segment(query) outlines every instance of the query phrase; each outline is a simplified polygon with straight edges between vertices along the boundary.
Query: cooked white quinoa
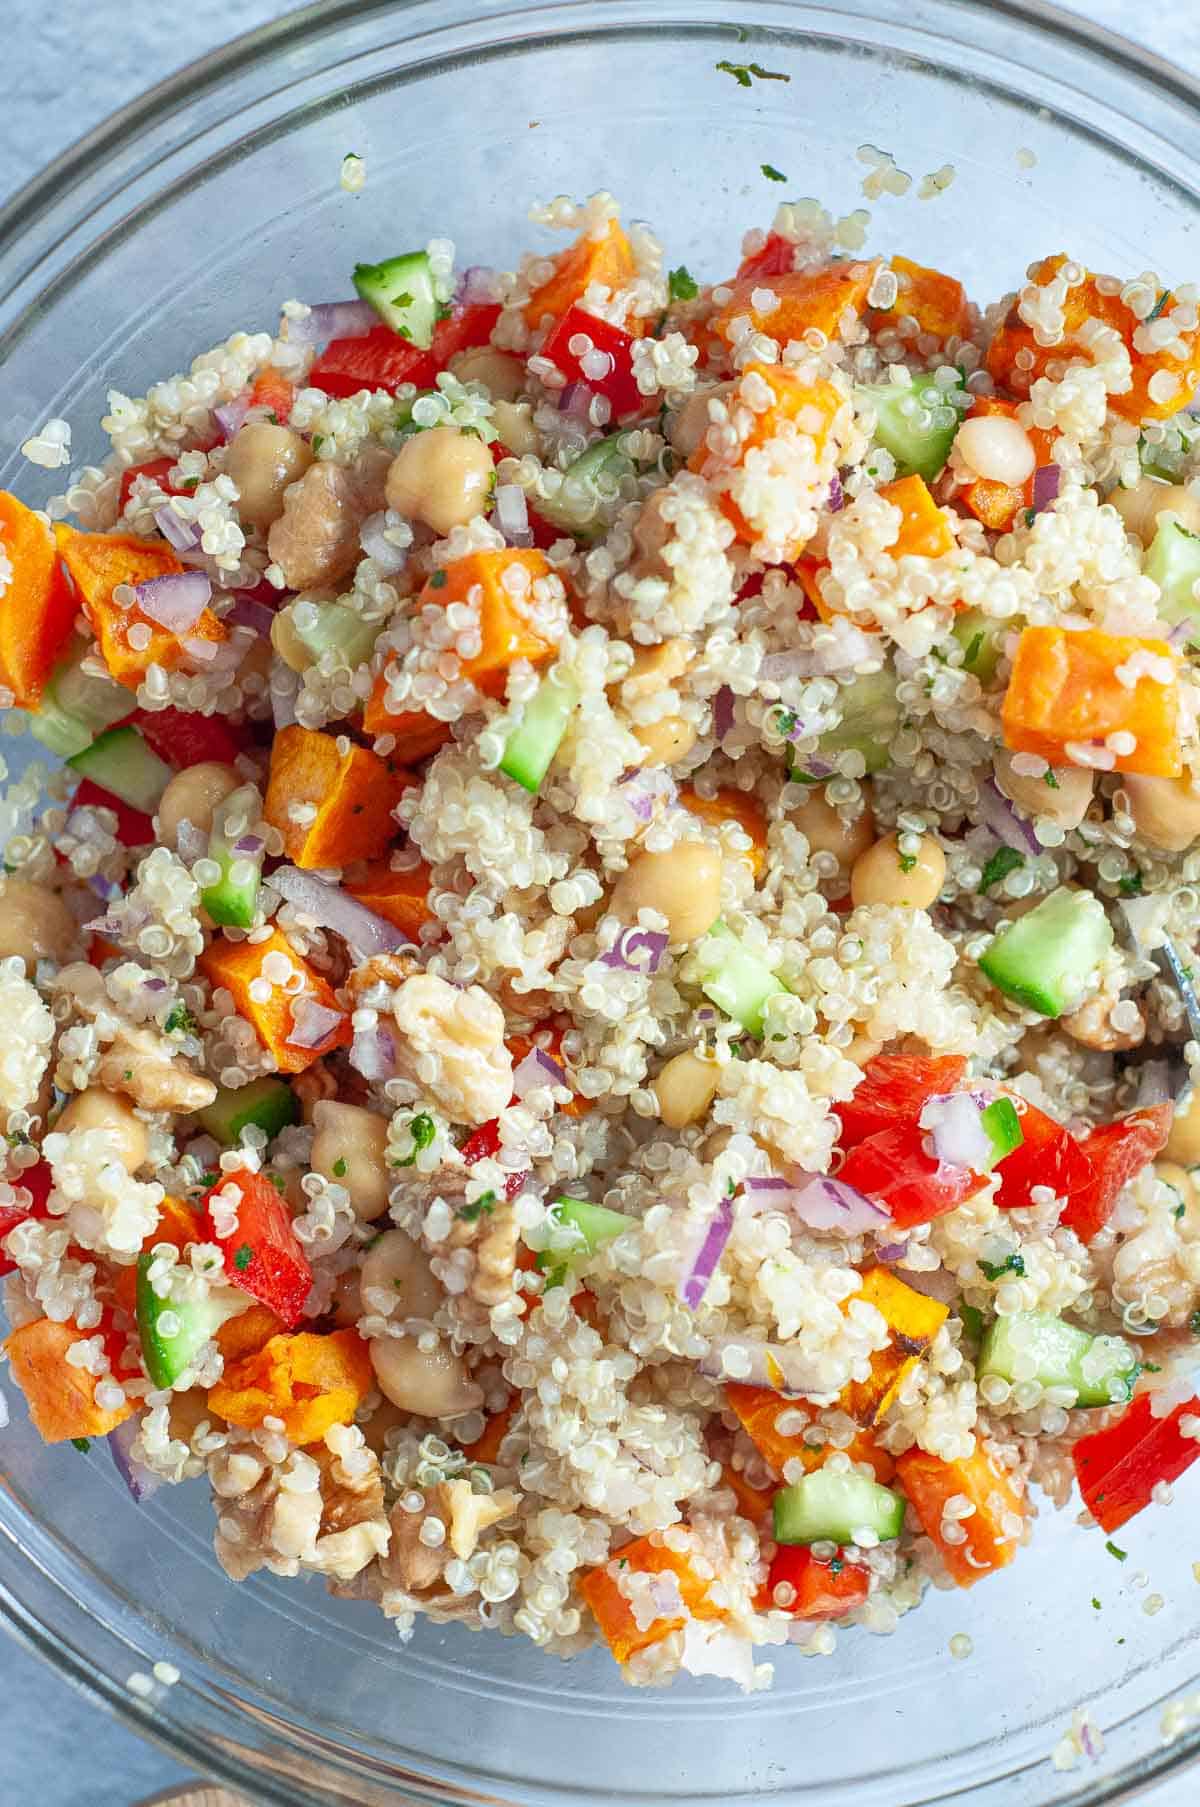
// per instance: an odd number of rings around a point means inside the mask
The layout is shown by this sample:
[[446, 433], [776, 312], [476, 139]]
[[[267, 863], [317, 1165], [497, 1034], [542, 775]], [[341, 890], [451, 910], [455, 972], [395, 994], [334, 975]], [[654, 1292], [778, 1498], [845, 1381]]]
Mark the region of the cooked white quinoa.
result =
[[[0, 1210], [11, 1353], [39, 1322], [74, 1328], [65, 1359], [122, 1431], [133, 1485], [207, 1479], [226, 1571], [320, 1572], [335, 1591], [375, 1601], [406, 1638], [422, 1614], [575, 1654], [623, 1618], [631, 1683], [713, 1672], [749, 1689], [770, 1685], [769, 1645], [831, 1655], [842, 1625], [890, 1634], [928, 1586], [954, 1586], [977, 1511], [994, 1520], [999, 1568], [1031, 1534], [1036, 1499], [1071, 1505], [1075, 1441], [1121, 1417], [1131, 1384], [1183, 1405], [1200, 1321], [1200, 1116], [1186, 1089], [1157, 1167], [1142, 1152], [1089, 1243], [1060, 1219], [1072, 1195], [1038, 1183], [1005, 1204], [1003, 1162], [922, 1220], [813, 1218], [813, 1177], [837, 1173], [849, 1148], [839, 1115], [876, 1057], [963, 1057], [950, 1091], [1009, 1097], [1076, 1136], [1179, 1096], [1200, 1060], [1163, 948], [1186, 969], [1200, 944], [1200, 757], [1196, 676], [1149, 552], [1163, 521], [1200, 529], [1200, 447], [1189, 417], [1136, 419], [1126, 403], [1144, 361], [1147, 413], [1183, 404], [1196, 371], [1198, 291], [1038, 265], [1014, 295], [932, 325], [907, 264], [860, 258], [867, 220], [797, 202], [745, 239], [746, 279], [701, 287], [643, 227], [629, 227], [619, 273], [581, 278], [568, 372], [536, 296], [565, 266], [537, 253], [509, 273], [472, 271], [455, 308], [493, 304], [484, 328], [435, 378], [326, 386], [321, 310], [287, 301], [277, 335], [239, 332], [139, 398], [110, 393], [105, 462], [73, 471], [46, 517], [181, 550], [227, 639], [124, 680], [145, 725], [167, 708], [232, 726], [224, 787], [202, 799], [186, 751], [141, 841], [118, 811], [37, 765], [0, 800], [0, 1105], [8, 1132]], [[276, 1411], [237, 1424], [216, 1409], [245, 1367], [237, 1326], [257, 1297], [241, 1187], [272, 1177], [307, 1277], [298, 1330], [365, 1338], [368, 1378], [323, 1433], [297, 1443]], [[1113, 682], [1173, 690], [1180, 777], [1126, 776], [1138, 736], [1065, 737], [1062, 761], [1013, 746], [1000, 716], [1023, 630], [1063, 628], [1135, 638]], [[272, 812], [272, 736], [287, 729], [403, 764], [381, 864], [429, 881], [414, 932], [377, 942], [345, 910], [367, 872], [294, 852], [323, 814], [321, 790]], [[853, 1600], [807, 1617], [751, 1493], [793, 1488], [810, 1471], [896, 1483], [900, 1535], [857, 1522], [812, 1546], [821, 1572], [861, 1578]], [[205, 964], [216, 946], [251, 952], [278, 932], [250, 999], [287, 992], [298, 1045], [344, 1026], [335, 1051], [293, 1065], [294, 1121], [221, 1139], [197, 1113], [278, 1071], [277, 1053]], [[995, 935], [1061, 888], [1094, 896], [1106, 933], [1059, 1010], [1016, 1002], [980, 968]], [[1027, 1312], [1135, 1343], [1144, 1371], [1090, 1407], [1019, 1345]], [[895, 414], [946, 441], [925, 495], [936, 534], [925, 551], [901, 550]], [[230, 835], [262, 882], [243, 925], [216, 927], [202, 897], [222, 871], [207, 824], [236, 790]], [[901, 1331], [862, 1282], [880, 1272], [935, 1314], [880, 1407], [860, 1400]], [[435, 590], [490, 558], [526, 646], [485, 676], [491, 600], [477, 583], [444, 605]], [[561, 686], [565, 727], [531, 790], [503, 768], [551, 684]], [[964, 1476], [977, 1458], [999, 1482], [988, 1502], [948, 1487], [933, 1521], [905, 1486], [915, 1451]], [[533, 210], [535, 222], [611, 244], [620, 210], [608, 194]], [[147, 1365], [147, 1311], [167, 1339], [195, 1312], [211, 1324], [170, 1386]], [[859, 298], [793, 337], [789, 283], [825, 273]], [[765, 990], [751, 1024], [718, 1005], [733, 934]], [[734, 1410], [728, 1382], [775, 1386], [774, 1463]], [[562, 1197], [623, 1214], [583, 1252], [559, 1213]], [[169, 1202], [210, 1196], [204, 1234], [159, 1240]], [[71, 427], [54, 419], [22, 449], [44, 469], [69, 462]], [[904, 193], [914, 179], [867, 145], [863, 194]], [[988, 414], [1002, 335], [1015, 333], [1007, 416]], [[85, 597], [75, 664], [96, 682], [106, 675]], [[614, 329], [628, 347], [626, 420], [607, 393]], [[984, 482], [1010, 481], [1018, 502], [999, 526], [979, 500]], [[980, 1345], [1009, 1319], [1019, 1350], [1006, 1376]], [[19, 606], [20, 572], [0, 544], [0, 610]], [[431, 282], [452, 284], [453, 245], [426, 248]], [[329, 915], [287, 879], [315, 863]], [[1079, 1372], [1104, 1386], [1111, 1345], [1093, 1344]], [[1080, 1718], [1053, 1761], [1092, 1753]], [[950, 166], [918, 178], [923, 199], [953, 179]], [[1177, 1419], [1180, 1439], [1200, 1438], [1200, 1408]], [[571, 469], [599, 445], [602, 479]], [[412, 721], [443, 730], [412, 751]]]

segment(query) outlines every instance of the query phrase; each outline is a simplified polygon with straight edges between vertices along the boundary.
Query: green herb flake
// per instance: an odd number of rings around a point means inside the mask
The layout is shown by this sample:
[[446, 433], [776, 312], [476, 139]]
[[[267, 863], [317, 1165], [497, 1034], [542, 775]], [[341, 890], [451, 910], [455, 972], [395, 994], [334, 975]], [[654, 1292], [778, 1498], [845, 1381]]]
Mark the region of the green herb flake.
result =
[[981, 630], [973, 636], [967, 648], [963, 664], [969, 669], [979, 655], [984, 643], [984, 635]]
[[1050, 788], [1054, 790], [1060, 789], [1060, 785], [1052, 769], [1048, 766], [1046, 771], [1043, 775], [1043, 782]]
[[1002, 844], [990, 857], [985, 864], [977, 891], [982, 895], [1012, 872], [1024, 866], [1025, 862], [1024, 855], [1012, 848]]
[[250, 1243], [242, 1243], [234, 1254], [234, 1264], [236, 1271], [244, 1273], [252, 1263], [254, 1251]]
[[844, 1559], [838, 1554], [829, 1561], [829, 1570], [832, 1575], [839, 1575], [844, 1571], [845, 1565]]
[[967, 1335], [973, 1342], [978, 1343], [982, 1340], [984, 1326], [983, 1315], [980, 1309], [965, 1303], [959, 1306], [959, 1315]]
[[199, 1177], [198, 1185], [208, 1188], [216, 1184], [221, 1176], [216, 1170], [207, 1170]]
[[496, 1192], [488, 1191], [475, 1201], [458, 1209], [456, 1214], [459, 1219], [468, 1222], [476, 1222], [484, 1212], [489, 1213], [493, 1211], [496, 1200]]
[[430, 587], [434, 589], [439, 589], [445, 587], [447, 580], [447, 573], [443, 568], [437, 568], [431, 574], [429, 580]]
[[1125, 1562], [1128, 1557], [1128, 1552], [1117, 1545], [1112, 1539], [1106, 1541], [1105, 1546], [1106, 1551], [1116, 1559], [1121, 1562]]
[[997, 1264], [981, 1259], [977, 1260], [977, 1265], [986, 1279], [993, 1283], [997, 1281], [1006, 1273], [1011, 1272], [1019, 1277], [1025, 1274], [1025, 1266], [1023, 1258], [1019, 1252], [1012, 1251], [1002, 1263]]
[[898, 856], [898, 861], [901, 872], [907, 875], [913, 871], [917, 864], [917, 858], [915, 855], [900, 853]]
[[190, 1034], [196, 1030], [196, 1019], [184, 1003], [177, 1003], [172, 1009], [165, 1020], [164, 1029], [167, 1034], [179, 1033]]
[[336, 1178], [340, 1179], [345, 1177], [347, 1172], [347, 1160], [343, 1157], [339, 1157], [334, 1163], [332, 1169], [333, 1174]]
[[267, 1175], [277, 1191], [282, 1197], [286, 1192], [286, 1181], [281, 1173], [272, 1172]]
[[421, 1113], [412, 1119], [409, 1125], [409, 1130], [414, 1146], [414, 1153], [393, 1164], [403, 1167], [415, 1165], [417, 1153], [429, 1146], [434, 1141], [436, 1134], [436, 1126], [431, 1116], [426, 1113]]
[[681, 265], [668, 273], [668, 288], [671, 300], [684, 301], [695, 299], [699, 293], [699, 285], [685, 266]]
[[790, 75], [784, 73], [767, 70], [758, 63], [736, 64], [727, 60], [721, 60], [715, 66], [717, 71], [729, 74], [740, 86], [749, 89], [752, 85], [753, 79], [790, 82]]
[[72, 1446], [80, 1453], [87, 1454], [90, 1449], [90, 1438], [80, 1436], [70, 1439]]
[[310, 443], [314, 455], [318, 454], [324, 441], [324, 436], [319, 434], [314, 434]]
[[1123, 876], [1119, 882], [1119, 891], [1123, 897], [1135, 897], [1143, 894], [1143, 876], [1139, 871]]
[[1163, 312], [1170, 298], [1170, 290], [1164, 290], [1157, 299], [1154, 308], [1145, 319], [1144, 324], [1148, 324], [1158, 319]]
[[1024, 518], [1026, 526], [1032, 526], [1038, 512], [1035, 507], [1030, 507], [1024, 510]]
[[788, 180], [787, 176], [772, 165], [765, 163], [760, 166], [762, 174], [768, 179], [774, 182], [784, 183]]
[[1091, 1602], [1093, 1609], [1098, 1611], [1101, 1610], [1101, 1602], [1098, 1598], [1093, 1596]]

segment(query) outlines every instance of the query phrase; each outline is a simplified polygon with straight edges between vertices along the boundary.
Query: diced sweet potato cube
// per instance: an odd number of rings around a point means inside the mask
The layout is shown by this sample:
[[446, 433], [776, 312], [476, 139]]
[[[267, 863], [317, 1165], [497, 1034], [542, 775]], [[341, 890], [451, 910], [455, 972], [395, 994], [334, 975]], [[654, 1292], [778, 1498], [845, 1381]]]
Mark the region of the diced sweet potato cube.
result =
[[532, 293], [523, 311], [527, 324], [536, 329], [548, 315], [558, 320], [572, 304], [581, 301], [591, 284], [601, 284], [614, 291], [627, 284], [637, 271], [628, 239], [616, 220], [609, 220], [598, 237], [586, 232], [556, 258], [554, 273]]
[[[336, 1047], [349, 1044], [352, 1037], [350, 1020], [323, 977], [296, 954], [282, 934], [276, 929], [262, 942], [213, 940], [198, 962], [213, 986], [229, 990], [238, 1013], [249, 1021], [283, 1073], [299, 1072]], [[338, 1013], [338, 1021], [311, 1044], [294, 1040], [309, 1004]], [[263, 974], [263, 962], [271, 953], [285, 957], [293, 972], [300, 972], [305, 982], [297, 993]], [[270, 988], [267, 996], [259, 996], [260, 982]]]
[[[1012, 1563], [1019, 1546], [1028, 1509], [1022, 1484], [979, 1446], [969, 1458], [948, 1462], [915, 1447], [897, 1458], [896, 1479], [911, 1503], [926, 1534], [937, 1547], [947, 1570], [960, 1587], [972, 1587], [981, 1577]], [[976, 1508], [968, 1517], [946, 1517], [945, 1507], [954, 1496], [962, 1496]], [[966, 1534], [960, 1543], [946, 1533], [951, 1527]]]
[[913, 556], [936, 558], [953, 550], [954, 542], [947, 512], [936, 504], [923, 478], [918, 475], [911, 475], [880, 486], [879, 494], [901, 510], [902, 519], [897, 538], [888, 549], [894, 557]]
[[415, 942], [423, 924], [433, 918], [428, 902], [430, 868], [423, 860], [395, 871], [386, 858], [372, 863], [363, 877], [344, 884], [344, 889], [365, 906], [394, 925]]
[[[806, 331], [816, 329], [831, 341], [837, 339], [844, 319], [857, 319], [863, 311], [879, 264], [847, 261], [807, 270], [744, 278], [729, 285], [730, 298], [711, 319], [711, 329], [728, 344], [733, 343], [735, 321], [748, 317], [755, 329], [782, 344], [802, 339]], [[763, 309], [756, 305], [754, 297], [768, 292], [775, 297], [775, 304]]]
[[303, 1445], [320, 1441], [335, 1423], [351, 1423], [360, 1404], [374, 1386], [374, 1372], [366, 1344], [353, 1329], [340, 1329], [324, 1335], [307, 1332], [274, 1336], [261, 1347], [228, 1364], [223, 1375], [208, 1395], [213, 1414], [244, 1429], [258, 1428], [269, 1415], [281, 1418], [290, 1441]]
[[11, 1332], [4, 1345], [13, 1379], [25, 1397], [31, 1420], [45, 1442], [54, 1443], [79, 1438], [103, 1437], [130, 1416], [133, 1407], [128, 1402], [115, 1411], [101, 1408], [95, 1402], [96, 1380], [89, 1372], [68, 1362], [67, 1352], [87, 1335], [74, 1325], [39, 1318]]
[[399, 831], [392, 813], [405, 787], [413, 782], [412, 775], [368, 750], [351, 743], [348, 738], [292, 725], [277, 734], [272, 745], [269, 780], [264, 805], [264, 817], [283, 835], [285, 855], [301, 868], [337, 868], [381, 855]]
[[[181, 571], [183, 567], [166, 544], [146, 541], [130, 535], [82, 533], [59, 523], [54, 530], [61, 558], [77, 589], [107, 669], [117, 682], [136, 690], [152, 663], [170, 671], [193, 658], [186, 641], [218, 646], [226, 642], [229, 634], [220, 620], [207, 606], [182, 638], [149, 617], [135, 604], [123, 609], [112, 597], [117, 586], [132, 586]], [[130, 635], [136, 628], [145, 645], [133, 645]]]
[[1023, 629], [1001, 711], [1005, 743], [1011, 750], [1042, 755], [1052, 764], [1073, 764], [1070, 747], [1108, 744], [1115, 757], [1114, 770], [1160, 776], [1179, 776], [1182, 764], [1178, 719], [1177, 657], [1168, 643], [1160, 639], [1110, 635], [1094, 630], [1070, 631], [1054, 626], [1036, 626]]
[[618, 1549], [610, 1563], [587, 1571], [579, 1587], [617, 1663], [626, 1663], [630, 1657], [685, 1624], [683, 1617], [663, 1617], [641, 1628], [611, 1569], [616, 1565], [644, 1574], [671, 1572], [678, 1578], [680, 1596], [689, 1613], [697, 1619], [716, 1619], [723, 1616], [722, 1610], [707, 1599], [711, 1580], [694, 1566], [687, 1552], [678, 1552], [643, 1537]]
[[35, 708], [54, 664], [69, 639], [77, 610], [75, 596], [62, 570], [53, 533], [43, 518], [8, 493], [0, 490], [0, 684], [12, 693], [13, 702], [20, 707]]

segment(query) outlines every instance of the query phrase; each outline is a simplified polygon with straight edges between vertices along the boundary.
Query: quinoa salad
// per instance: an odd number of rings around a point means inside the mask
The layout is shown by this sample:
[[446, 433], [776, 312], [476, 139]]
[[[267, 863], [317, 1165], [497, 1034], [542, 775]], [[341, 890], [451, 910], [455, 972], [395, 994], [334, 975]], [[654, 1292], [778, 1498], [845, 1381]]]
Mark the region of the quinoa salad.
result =
[[[1200, 1451], [1200, 1009], [1191, 982], [1200, 936], [1200, 429], [1186, 407], [1200, 378], [1200, 291], [1045, 256], [990, 304], [952, 274], [853, 246], [815, 202], [784, 205], [730, 274], [687, 270], [606, 194], [533, 209], [566, 243], [505, 270], [459, 265], [447, 239], [354, 270], [355, 300], [283, 302], [278, 333], [241, 331], [141, 397], [110, 391], [105, 462], [73, 471], [42, 511], [0, 493], [0, 693], [6, 728], [38, 743], [0, 800], [1, 1246], [8, 1375], [43, 1439], [114, 1459], [136, 1503], [166, 1483], [209, 1486], [218, 1557], [230, 1577], [313, 1574], [412, 1633], [420, 1617], [521, 1636], [563, 1658], [598, 1643], [639, 1686], [690, 1673], [766, 1688], [778, 1663], [893, 1630], [928, 1588], [1008, 1587], [1040, 1512], [1067, 1509], [1095, 1550], [1139, 1510], [1161, 1508]], [[22, 448], [35, 465], [69, 466], [70, 423], [51, 420]]]

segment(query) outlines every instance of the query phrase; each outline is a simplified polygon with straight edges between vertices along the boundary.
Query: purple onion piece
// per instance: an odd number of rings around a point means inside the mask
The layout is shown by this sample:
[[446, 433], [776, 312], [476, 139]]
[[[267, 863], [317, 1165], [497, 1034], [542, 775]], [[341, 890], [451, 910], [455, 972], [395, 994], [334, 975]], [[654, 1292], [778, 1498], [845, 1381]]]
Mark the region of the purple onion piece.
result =
[[195, 625], [211, 598], [212, 587], [209, 577], [202, 571], [192, 570], [151, 579], [134, 586], [135, 604], [143, 614], [175, 635], [183, 636]]
[[718, 689], [713, 702], [713, 723], [715, 736], [719, 743], [733, 729], [735, 722], [735, 700], [733, 690], [727, 685], [723, 685]]
[[140, 1504], [151, 1495], [163, 1484], [162, 1479], [133, 1455], [133, 1446], [139, 1432], [141, 1423], [140, 1415], [133, 1415], [115, 1428], [106, 1439], [116, 1467], [134, 1500]]
[[289, 865], [283, 865], [270, 875], [270, 883], [289, 903], [313, 919], [320, 927], [329, 929], [366, 957], [395, 952], [409, 944], [400, 930], [336, 886]]
[[1016, 809], [1000, 789], [993, 778], [988, 778], [979, 790], [980, 819], [1003, 844], [1023, 854], [1041, 854], [1042, 848], [1030, 824]]
[[600, 956], [601, 963], [619, 969], [652, 974], [657, 971], [669, 944], [669, 937], [665, 932], [645, 930], [639, 927], [631, 927], [622, 931], [614, 947]]
[[249, 392], [247, 391], [212, 409], [212, 414], [223, 439], [227, 443], [231, 441], [244, 423], [249, 407]]
[[349, 1051], [349, 1063], [361, 1076], [370, 1082], [383, 1082], [395, 1076], [397, 1069], [395, 1040], [387, 1029], [378, 1026], [371, 1030], [356, 1032]]
[[678, 1294], [689, 1310], [696, 1310], [702, 1301], [731, 1234], [734, 1220], [734, 1201], [730, 1196], [721, 1200], [684, 1278]]
[[792, 1211], [809, 1229], [852, 1237], [873, 1231], [891, 1223], [888, 1215], [882, 1208], [856, 1189], [837, 1179], [819, 1176], [797, 1191], [790, 1202]]
[[289, 343], [321, 346], [333, 339], [364, 337], [381, 324], [380, 317], [372, 305], [360, 299], [312, 304], [308, 314], [300, 319], [286, 316], [286, 330], [283, 335]]
[[531, 546], [533, 542], [532, 530], [529, 525], [527, 500], [525, 492], [519, 484], [508, 483], [497, 486], [494, 496], [494, 524], [509, 546]]
[[567, 1082], [565, 1071], [562, 1066], [542, 1049], [534, 1047], [518, 1064], [513, 1073], [513, 1089], [516, 1096], [522, 1100], [534, 1087], [550, 1085], [566, 1086]]
[[243, 855], [254, 857], [262, 853], [264, 849], [265, 843], [261, 837], [253, 835], [245, 835], [234, 843], [234, 852]]
[[193, 522], [182, 520], [170, 504], [165, 504], [154, 512], [153, 518], [163, 536], [176, 551], [191, 550], [200, 543], [201, 534], [197, 525]]
[[156, 976], [148, 976], [142, 980], [142, 989], [148, 992], [161, 992], [168, 989], [166, 980]]
[[197, 860], [207, 856], [209, 845], [209, 835], [194, 824], [187, 818], [183, 818], [178, 825], [176, 840], [176, 849], [181, 859], [190, 866]]
[[845, 498], [843, 488], [839, 474], [835, 472], [831, 480], [825, 506], [832, 512], [839, 512], [845, 507]]
[[328, 1039], [345, 1019], [345, 1013], [324, 1005], [306, 993], [301, 993], [292, 1000], [292, 1029], [286, 1040], [290, 1045], [310, 1050], [318, 1047]]
[[1056, 463], [1036, 468], [1033, 480], [1033, 497], [1032, 508], [1035, 515], [1041, 512], [1057, 499], [1059, 493], [1062, 473], [1061, 467]]
[[595, 393], [585, 382], [577, 381], [566, 385], [560, 395], [559, 411], [575, 419], [587, 421], [592, 400]]
[[248, 628], [261, 638], [269, 638], [276, 612], [266, 604], [246, 593], [238, 592], [232, 605], [223, 618], [227, 623]]
[[462, 272], [456, 286], [456, 302], [463, 307], [493, 303], [500, 301], [500, 271], [488, 266], [477, 265], [466, 267]]

